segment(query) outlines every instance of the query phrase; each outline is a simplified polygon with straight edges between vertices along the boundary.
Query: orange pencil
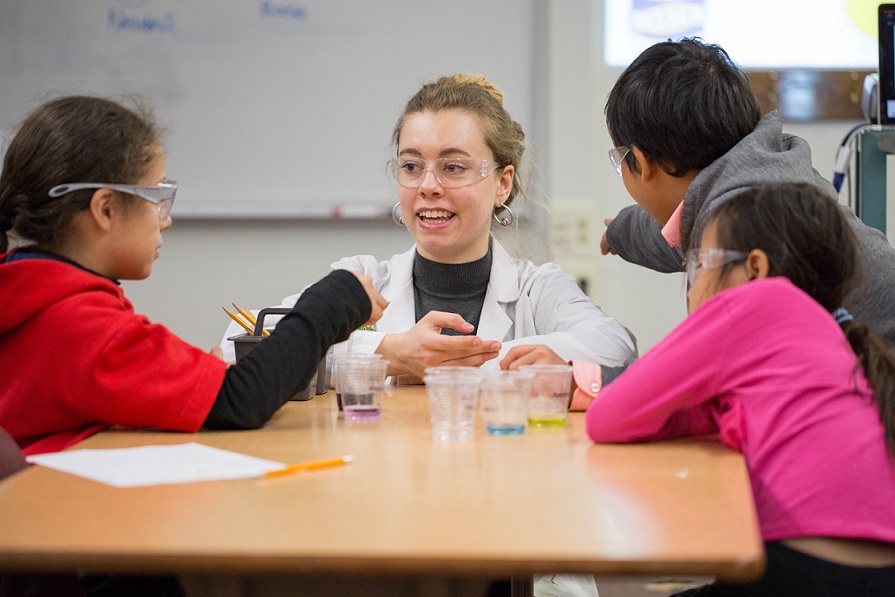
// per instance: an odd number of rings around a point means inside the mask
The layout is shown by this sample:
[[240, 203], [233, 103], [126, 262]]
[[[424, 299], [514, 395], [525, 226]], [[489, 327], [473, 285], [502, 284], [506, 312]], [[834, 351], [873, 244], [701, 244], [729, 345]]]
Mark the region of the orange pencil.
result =
[[280, 469], [276, 469], [265, 473], [265, 477], [272, 477], [290, 474], [296, 472], [334, 466], [347, 464], [354, 461], [354, 456], [350, 454], [342, 457], [303, 462], [290, 465]]

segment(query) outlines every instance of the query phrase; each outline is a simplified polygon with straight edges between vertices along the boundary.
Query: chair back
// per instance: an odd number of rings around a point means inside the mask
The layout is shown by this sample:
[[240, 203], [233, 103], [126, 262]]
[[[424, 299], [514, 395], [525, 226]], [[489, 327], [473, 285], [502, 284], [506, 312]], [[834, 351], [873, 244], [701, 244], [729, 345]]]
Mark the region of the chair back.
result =
[[0, 428], [0, 480], [21, 470], [28, 466], [23, 453], [16, 442], [5, 429]]

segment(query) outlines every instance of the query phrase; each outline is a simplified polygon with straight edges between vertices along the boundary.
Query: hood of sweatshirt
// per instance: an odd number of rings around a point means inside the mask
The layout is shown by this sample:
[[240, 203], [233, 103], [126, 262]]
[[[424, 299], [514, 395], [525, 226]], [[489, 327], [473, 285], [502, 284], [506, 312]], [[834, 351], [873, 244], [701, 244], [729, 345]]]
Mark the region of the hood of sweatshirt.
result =
[[89, 292], [98, 292], [112, 295], [120, 301], [127, 301], [117, 283], [112, 280], [83, 268], [73, 263], [27, 249], [17, 249], [0, 256], [0, 335], [14, 329], [30, 318], [55, 305], [59, 305], [71, 296]]
[[747, 187], [771, 182], [803, 182], [816, 184], [827, 192], [835, 200], [836, 194], [832, 184], [821, 176], [812, 166], [811, 149], [806, 141], [794, 135], [783, 134], [782, 129], [783, 124], [780, 112], [774, 110], [762, 118], [754, 130], [730, 150], [699, 173], [690, 184], [684, 198], [681, 225], [682, 250], [687, 251], [693, 242], [697, 242], [713, 211], [724, 201]]

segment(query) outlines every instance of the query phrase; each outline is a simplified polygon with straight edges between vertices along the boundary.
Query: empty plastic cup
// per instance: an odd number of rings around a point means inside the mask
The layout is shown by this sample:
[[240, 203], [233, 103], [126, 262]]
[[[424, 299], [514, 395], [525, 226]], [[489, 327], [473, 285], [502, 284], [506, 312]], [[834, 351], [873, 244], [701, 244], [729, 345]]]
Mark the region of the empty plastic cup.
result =
[[447, 441], [469, 440], [473, 437], [476, 417], [480, 378], [478, 374], [439, 374], [425, 376], [423, 380], [425, 384], [429, 401], [433, 437], [438, 440]]

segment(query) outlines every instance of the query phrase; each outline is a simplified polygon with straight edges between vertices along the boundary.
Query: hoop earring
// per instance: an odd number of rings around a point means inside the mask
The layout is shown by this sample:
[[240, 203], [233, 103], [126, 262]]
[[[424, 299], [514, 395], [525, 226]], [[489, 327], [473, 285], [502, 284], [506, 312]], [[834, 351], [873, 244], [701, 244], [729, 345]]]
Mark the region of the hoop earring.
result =
[[[494, 221], [504, 227], [512, 225], [514, 221], [514, 215], [510, 208], [505, 203], [494, 209], [493, 216]], [[507, 215], [502, 217], [498, 217], [498, 213], [501, 211], [505, 211]]]
[[396, 225], [405, 226], [403, 215], [398, 217], [397, 212], [400, 206], [400, 202], [397, 202], [394, 206], [391, 213], [392, 219]]

